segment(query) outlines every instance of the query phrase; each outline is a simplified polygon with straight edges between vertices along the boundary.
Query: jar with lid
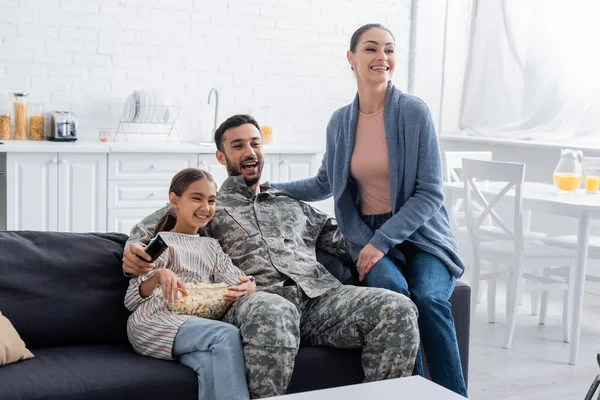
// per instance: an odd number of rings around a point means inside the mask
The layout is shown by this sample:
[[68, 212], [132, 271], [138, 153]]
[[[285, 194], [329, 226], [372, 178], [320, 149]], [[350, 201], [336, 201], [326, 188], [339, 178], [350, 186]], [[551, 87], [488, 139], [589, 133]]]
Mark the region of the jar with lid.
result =
[[29, 103], [29, 140], [43, 140], [45, 136], [44, 134], [45, 130], [44, 105], [37, 103]]
[[13, 105], [14, 109], [14, 116], [15, 124], [14, 139], [17, 140], [27, 140], [27, 124], [28, 120], [27, 115], [27, 99], [28, 93], [12, 93], [15, 98]]
[[0, 140], [11, 140], [11, 115], [8, 109], [11, 106], [7, 103], [3, 103], [5, 104], [0, 104]]

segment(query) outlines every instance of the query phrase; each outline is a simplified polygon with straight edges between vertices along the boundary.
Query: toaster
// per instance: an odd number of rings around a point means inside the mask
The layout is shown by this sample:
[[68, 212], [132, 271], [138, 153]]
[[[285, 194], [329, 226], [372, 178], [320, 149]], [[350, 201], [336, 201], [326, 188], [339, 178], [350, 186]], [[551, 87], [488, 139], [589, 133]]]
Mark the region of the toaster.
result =
[[77, 124], [76, 117], [74, 113], [66, 111], [55, 111], [51, 113], [51, 128], [47, 139], [53, 141], [77, 141]]

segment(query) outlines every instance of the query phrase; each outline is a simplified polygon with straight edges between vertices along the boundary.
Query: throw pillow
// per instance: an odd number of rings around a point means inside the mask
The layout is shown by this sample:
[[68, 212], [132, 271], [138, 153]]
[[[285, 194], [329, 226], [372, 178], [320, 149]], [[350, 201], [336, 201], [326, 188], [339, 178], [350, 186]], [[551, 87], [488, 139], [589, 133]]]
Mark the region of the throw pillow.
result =
[[0, 366], [6, 365], [12, 363], [22, 360], [33, 358], [34, 356], [26, 347], [12, 323], [4, 316], [0, 313]]

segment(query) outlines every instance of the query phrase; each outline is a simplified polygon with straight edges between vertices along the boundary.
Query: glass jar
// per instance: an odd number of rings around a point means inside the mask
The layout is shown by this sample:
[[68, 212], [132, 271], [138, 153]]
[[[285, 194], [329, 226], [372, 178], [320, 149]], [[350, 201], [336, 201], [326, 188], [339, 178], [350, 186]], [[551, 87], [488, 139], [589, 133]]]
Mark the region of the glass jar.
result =
[[556, 187], [562, 192], [574, 192], [579, 188], [583, 180], [582, 166], [583, 158], [583, 153], [581, 150], [567, 149], [561, 149], [561, 157], [554, 171], [553, 180]]
[[99, 141], [103, 143], [107, 143], [110, 142], [110, 130], [106, 129], [102, 129], [99, 133]]
[[273, 144], [273, 128], [271, 114], [271, 106], [266, 106], [261, 109], [259, 113], [259, 121], [263, 123], [260, 125], [261, 135], [262, 144], [267, 146]]
[[271, 126], [267, 125], [262, 125], [260, 126], [261, 132], [262, 144], [265, 145], [270, 145], [272, 142], [272, 136], [273, 130]]
[[43, 140], [45, 136], [45, 125], [44, 108], [43, 104], [35, 103], [31, 103], [29, 106], [29, 140]]
[[13, 93], [15, 99], [13, 104], [14, 110], [15, 127], [14, 136], [15, 140], [27, 140], [27, 100], [28, 93]]
[[10, 140], [11, 138], [11, 115], [9, 114], [0, 114], [0, 140]]

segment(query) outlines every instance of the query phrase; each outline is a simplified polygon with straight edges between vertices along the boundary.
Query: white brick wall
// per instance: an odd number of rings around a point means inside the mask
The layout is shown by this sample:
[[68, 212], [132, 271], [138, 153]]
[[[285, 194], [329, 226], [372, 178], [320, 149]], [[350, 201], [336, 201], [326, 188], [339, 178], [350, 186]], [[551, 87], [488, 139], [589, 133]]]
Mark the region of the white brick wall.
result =
[[352, 0], [97, 0], [0, 0], [0, 100], [10, 107], [10, 91], [20, 90], [29, 91], [31, 102], [45, 102], [47, 110], [65, 107], [70, 103], [79, 116], [82, 139], [96, 139], [98, 128], [117, 126], [117, 111], [109, 105], [122, 102], [133, 89], [147, 87], [165, 90], [172, 104], [181, 104], [182, 111], [177, 127], [182, 136], [190, 140], [199, 140], [203, 133], [210, 135], [213, 111], [207, 100], [210, 88], [217, 87], [220, 95], [219, 122], [235, 112], [251, 112], [263, 123], [271, 123], [276, 140], [282, 143], [299, 143], [321, 146], [324, 142], [325, 127], [332, 111], [354, 99], [355, 85], [345, 55], [352, 32], [363, 23], [380, 22], [392, 29], [397, 39], [397, 64], [395, 82], [402, 90], [407, 87], [407, 60], [410, 25], [410, 0], [380, 0], [376, 2]]

